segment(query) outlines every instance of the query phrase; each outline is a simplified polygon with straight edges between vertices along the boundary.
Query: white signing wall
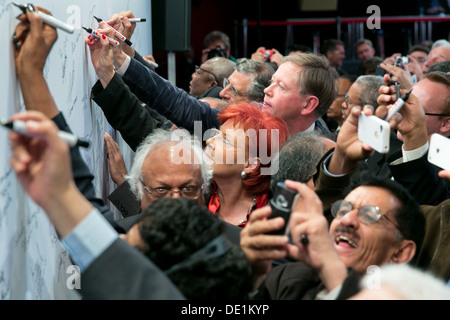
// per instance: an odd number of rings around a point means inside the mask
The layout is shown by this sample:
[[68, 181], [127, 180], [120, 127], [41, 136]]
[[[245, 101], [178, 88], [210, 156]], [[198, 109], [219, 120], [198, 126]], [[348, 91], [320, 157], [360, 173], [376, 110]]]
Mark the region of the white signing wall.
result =
[[[124, 156], [128, 168], [130, 167], [134, 154], [107, 122], [100, 108], [90, 100], [90, 89], [97, 80], [84, 39], [88, 35], [81, 27], [97, 28], [98, 24], [93, 15], [107, 20], [115, 13], [131, 10], [136, 17], [147, 18], [147, 22], [138, 23], [132, 39], [133, 47], [143, 55], [151, 54], [151, 0], [73, 0], [69, 1], [41, 0], [33, 3], [49, 10], [56, 18], [74, 26], [76, 30], [71, 34], [58, 29], [58, 39], [49, 56], [44, 71], [50, 89], [58, 107], [62, 111], [74, 134], [91, 142], [90, 148], [81, 151], [84, 158], [95, 177], [94, 184], [98, 196], [104, 198], [116, 187], [110, 179], [107, 164], [106, 153], [103, 138], [105, 131], [115, 136]], [[8, 130], [0, 128], [0, 299], [80, 299], [73, 286], [83, 284], [76, 282], [77, 273], [45, 214], [23, 191], [9, 165], [10, 151], [8, 141]], [[9, 118], [12, 114], [22, 111], [24, 107], [15, 73], [11, 37], [18, 22], [15, 17], [22, 12], [10, 1], [0, 0], [0, 31], [3, 44], [0, 48], [0, 60], [2, 72], [0, 78], [0, 118]]]

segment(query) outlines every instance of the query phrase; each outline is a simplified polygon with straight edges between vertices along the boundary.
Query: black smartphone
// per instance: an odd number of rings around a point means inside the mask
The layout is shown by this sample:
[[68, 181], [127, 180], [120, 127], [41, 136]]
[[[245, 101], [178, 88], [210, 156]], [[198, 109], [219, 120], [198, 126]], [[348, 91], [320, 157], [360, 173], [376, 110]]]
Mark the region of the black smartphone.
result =
[[378, 64], [375, 71], [375, 75], [378, 76], [385, 76], [383, 75], [387, 72], [382, 68], [381, 68], [379, 64]]
[[269, 203], [272, 209], [272, 213], [269, 217], [269, 219], [277, 217], [282, 217], [285, 221], [284, 227], [279, 230], [274, 231], [269, 233], [275, 235], [283, 235], [288, 233], [288, 224], [291, 211], [297, 200], [299, 196], [298, 191], [294, 190], [287, 187], [284, 182], [278, 182], [275, 189], [273, 196], [270, 200]]

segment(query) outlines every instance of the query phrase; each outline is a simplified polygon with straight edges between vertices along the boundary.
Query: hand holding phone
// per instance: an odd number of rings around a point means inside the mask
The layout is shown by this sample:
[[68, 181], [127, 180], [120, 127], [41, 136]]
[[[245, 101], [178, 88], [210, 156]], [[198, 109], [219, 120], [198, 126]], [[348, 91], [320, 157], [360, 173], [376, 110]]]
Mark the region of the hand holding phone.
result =
[[446, 170], [450, 170], [450, 139], [446, 137], [436, 133], [431, 135], [430, 141], [430, 145], [428, 153], [428, 161], [433, 164], [441, 168]]
[[390, 143], [390, 127], [389, 123], [373, 115], [367, 116], [363, 113], [359, 116], [358, 127], [358, 139], [362, 142], [368, 145], [376, 151], [380, 153], [386, 153], [389, 151]]
[[294, 207], [299, 196], [298, 191], [294, 190], [287, 187], [284, 182], [278, 182], [272, 198], [270, 199], [269, 203], [272, 209], [272, 213], [269, 218], [281, 217], [285, 220], [285, 224], [282, 229], [271, 232], [270, 234], [277, 235], [287, 235], [289, 230], [288, 225], [289, 220], [292, 208]]

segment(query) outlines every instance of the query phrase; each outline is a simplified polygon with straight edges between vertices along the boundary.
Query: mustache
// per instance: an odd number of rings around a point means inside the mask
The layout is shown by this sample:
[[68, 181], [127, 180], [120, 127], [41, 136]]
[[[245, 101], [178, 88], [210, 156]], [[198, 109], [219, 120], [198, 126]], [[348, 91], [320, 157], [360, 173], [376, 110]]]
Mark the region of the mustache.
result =
[[355, 231], [353, 227], [349, 227], [342, 225], [338, 225], [335, 230], [334, 233], [343, 233], [356, 236]]

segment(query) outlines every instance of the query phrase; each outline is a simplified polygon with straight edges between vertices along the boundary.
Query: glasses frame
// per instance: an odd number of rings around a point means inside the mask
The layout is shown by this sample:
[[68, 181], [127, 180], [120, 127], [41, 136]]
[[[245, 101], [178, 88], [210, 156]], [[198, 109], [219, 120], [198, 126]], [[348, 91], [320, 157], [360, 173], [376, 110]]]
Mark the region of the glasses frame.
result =
[[[170, 188], [170, 192], [169, 193], [164, 195], [165, 196], [156, 196], [157, 192], [155, 192], [156, 189], [146, 186], [142, 179], [139, 179], [139, 180], [143, 186], [144, 190], [151, 196], [158, 199], [160, 198], [169, 197], [167, 196], [172, 197], [173, 193], [176, 192], [180, 194], [180, 197], [196, 200], [197, 199], [202, 195], [203, 187], [203, 185], [201, 186], [199, 191], [200, 191], [198, 196], [194, 197], [186, 197], [183, 193], [182, 189], [183, 190], [185, 188]], [[168, 188], [160, 188], [162, 189], [169, 190]]]
[[440, 116], [438, 117], [450, 116], [450, 114], [443, 114], [429, 113], [425, 113], [425, 115], [432, 116]]
[[[363, 206], [359, 208], [354, 207], [351, 203], [343, 199], [334, 202], [331, 207], [331, 213], [334, 218], [340, 219], [347, 214], [353, 210], [356, 209], [358, 210], [358, 217], [360, 221], [367, 225], [375, 224], [376, 223], [383, 217], [388, 221], [390, 222], [401, 232], [397, 223], [390, 219], [386, 214], [382, 214], [378, 206], [368, 205]], [[363, 215], [365, 211], [361, 210], [365, 208], [370, 208], [370, 210], [376, 214], [376, 221], [371, 223], [365, 220], [364, 221]], [[350, 208], [345, 214], [341, 215], [340, 216], [339, 211], [340, 207], [341, 209], [342, 203], [348, 204]], [[338, 208], [336, 208], [336, 207], [339, 202], [340, 204]]]
[[217, 85], [220, 85], [220, 83], [215, 74], [212, 72], [204, 69], [199, 66], [195, 65], [195, 72], [197, 75], [201, 75], [198, 72], [198, 70], [200, 70], [207, 73], [212, 75], [213, 76], [215, 81], [216, 81]]
[[347, 108], [349, 108], [351, 104], [356, 105], [356, 103], [348, 99], [348, 92], [347, 92], [344, 97], [345, 100], [344, 100], [347, 106]]
[[241, 96], [246, 96], [246, 93], [241, 92], [239, 91], [232, 85], [231, 84], [227, 78], [224, 78], [223, 83], [223, 87], [224, 89], [229, 86], [230, 86], [230, 91], [234, 93], [234, 95]]

